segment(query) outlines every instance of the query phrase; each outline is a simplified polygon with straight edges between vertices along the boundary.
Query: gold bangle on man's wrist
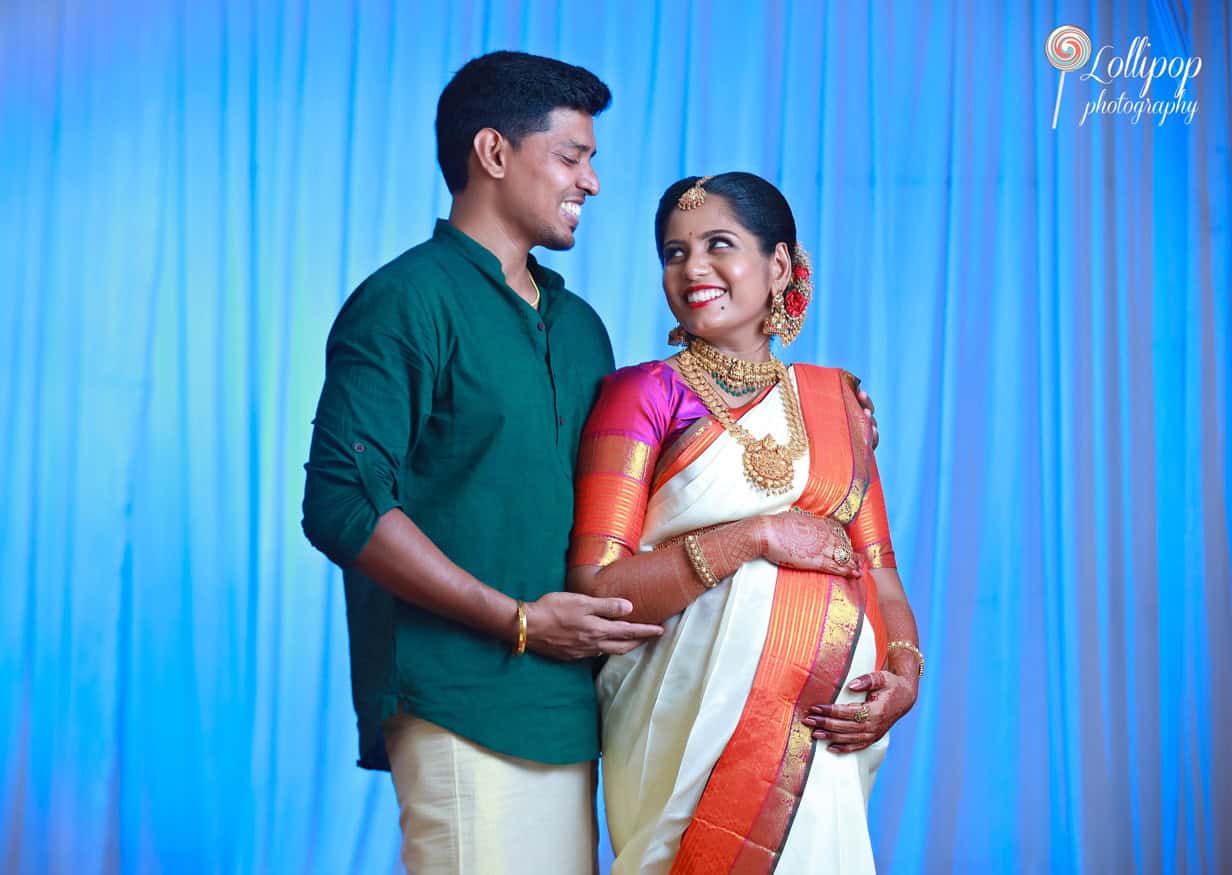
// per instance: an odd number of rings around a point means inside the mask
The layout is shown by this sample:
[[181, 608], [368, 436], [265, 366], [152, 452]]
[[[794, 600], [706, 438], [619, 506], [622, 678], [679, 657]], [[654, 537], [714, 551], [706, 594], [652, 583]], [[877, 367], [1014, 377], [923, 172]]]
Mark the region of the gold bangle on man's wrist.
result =
[[526, 605], [524, 601], [517, 600], [517, 638], [516, 643], [512, 650], [513, 655], [518, 656], [525, 654], [527, 642], [527, 622]]
[[924, 656], [917, 646], [913, 643], [905, 640], [896, 640], [888, 643], [886, 650], [887, 654], [894, 649], [904, 649], [908, 650], [914, 654], [918, 661], [918, 676], [922, 677], [924, 674], [925, 660]]

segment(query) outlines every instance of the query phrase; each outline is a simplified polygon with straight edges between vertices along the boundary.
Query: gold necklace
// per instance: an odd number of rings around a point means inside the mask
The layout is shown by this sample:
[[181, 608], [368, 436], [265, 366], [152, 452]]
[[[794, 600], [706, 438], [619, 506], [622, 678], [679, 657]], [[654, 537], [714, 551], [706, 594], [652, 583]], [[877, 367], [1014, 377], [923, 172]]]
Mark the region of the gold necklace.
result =
[[527, 272], [529, 278], [535, 291], [535, 300], [529, 305], [534, 309], [538, 309], [541, 297], [541, 292], [533, 276], [528, 267]]
[[689, 350], [701, 365], [713, 375], [717, 382], [733, 395], [746, 394], [751, 391], [772, 385], [779, 379], [780, 375], [774, 358], [764, 362], [753, 362], [725, 354], [708, 342], [700, 338], [692, 338], [689, 344]]
[[795, 472], [793, 463], [807, 452], [808, 442], [799, 405], [785, 366], [776, 359], [772, 359], [781, 393], [790, 436], [788, 444], [784, 446], [777, 443], [771, 434], [759, 439], [733, 419], [729, 409], [705, 376], [704, 367], [697, 358], [691, 343], [689, 348], [679, 353], [678, 358], [682, 375], [713, 416], [743, 448], [743, 465], [745, 476], [754, 487], [772, 495], [787, 492], [793, 484]]

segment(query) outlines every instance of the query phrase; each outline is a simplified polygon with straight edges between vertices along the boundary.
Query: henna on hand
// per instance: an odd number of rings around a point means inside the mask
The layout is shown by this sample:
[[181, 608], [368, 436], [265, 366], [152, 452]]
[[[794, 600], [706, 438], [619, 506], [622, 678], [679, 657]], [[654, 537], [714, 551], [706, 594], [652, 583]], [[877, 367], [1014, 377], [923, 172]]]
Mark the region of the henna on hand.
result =
[[756, 517], [726, 525], [699, 536], [699, 542], [716, 576], [722, 579], [735, 573], [744, 563], [765, 555], [768, 545], [764, 518]]
[[[768, 517], [771, 533], [766, 558], [774, 564], [844, 576], [860, 576], [863, 572], [862, 560], [853, 549], [850, 539], [842, 525], [831, 518], [796, 512], [788, 512]], [[836, 560], [836, 550], [840, 547], [846, 550], [848, 557], [844, 563]]]
[[[830, 750], [837, 754], [861, 750], [875, 743], [903, 716], [914, 706], [917, 694], [917, 685], [910, 679], [888, 671], [876, 671], [856, 678], [848, 686], [852, 689], [866, 689], [870, 691], [865, 703], [814, 705], [802, 722], [813, 730], [813, 738], [828, 741]], [[866, 707], [867, 718], [862, 721], [856, 719], [857, 712]]]
[[[599, 597], [628, 599], [634, 608], [626, 619], [638, 623], [659, 623], [681, 611], [707, 590], [689, 559], [683, 542], [674, 542], [651, 551], [626, 556], [600, 568], [579, 565], [570, 571], [570, 589]], [[763, 525], [758, 517], [727, 524], [697, 537], [707, 564], [717, 579], [722, 580], [732, 575], [746, 562], [764, 554]]]

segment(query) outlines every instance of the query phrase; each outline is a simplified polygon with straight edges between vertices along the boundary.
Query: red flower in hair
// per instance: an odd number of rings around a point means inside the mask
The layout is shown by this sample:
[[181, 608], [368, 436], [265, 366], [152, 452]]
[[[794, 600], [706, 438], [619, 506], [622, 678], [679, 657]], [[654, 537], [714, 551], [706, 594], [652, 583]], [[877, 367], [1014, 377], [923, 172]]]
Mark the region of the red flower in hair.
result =
[[801, 282], [807, 280], [810, 275], [809, 269], [803, 265], [796, 265], [793, 270], [793, 275], [796, 280]]
[[786, 294], [784, 300], [785, 309], [788, 315], [793, 318], [797, 318], [803, 315], [807, 306], [808, 301], [802, 293], [793, 289]]

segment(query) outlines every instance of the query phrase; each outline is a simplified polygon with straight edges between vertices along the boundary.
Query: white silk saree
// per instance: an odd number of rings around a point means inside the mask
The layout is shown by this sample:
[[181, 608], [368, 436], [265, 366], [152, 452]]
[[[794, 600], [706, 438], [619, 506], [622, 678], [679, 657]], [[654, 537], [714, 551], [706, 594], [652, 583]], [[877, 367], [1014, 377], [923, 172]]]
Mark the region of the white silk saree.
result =
[[[871, 574], [856, 580], [777, 567], [761, 559], [750, 562], [667, 621], [663, 637], [608, 661], [597, 678], [604, 747], [602, 763], [608, 825], [616, 857], [612, 873], [721, 872], [854, 873], [874, 871], [866, 818], [867, 800], [888, 739], [856, 753], [834, 754], [801, 721], [812, 704], [858, 702], [865, 696], [846, 689], [848, 681], [881, 665], [885, 646]], [[884, 527], [884, 508], [862, 416], [844, 371], [797, 366], [791, 369], [809, 435], [810, 453], [796, 462], [792, 489], [773, 497], [756, 490], [743, 476], [742, 447], [713, 420], [698, 421], [660, 461], [642, 522], [640, 548], [644, 551], [690, 532], [738, 519], [796, 509], [834, 517], [847, 526], [872, 567], [892, 554]], [[785, 442], [788, 432], [778, 386], [740, 418], [751, 433]]]

